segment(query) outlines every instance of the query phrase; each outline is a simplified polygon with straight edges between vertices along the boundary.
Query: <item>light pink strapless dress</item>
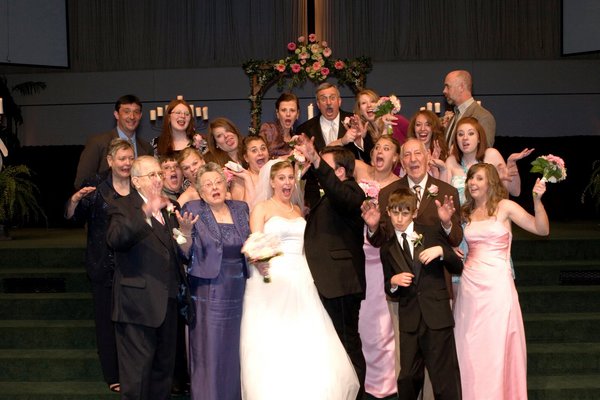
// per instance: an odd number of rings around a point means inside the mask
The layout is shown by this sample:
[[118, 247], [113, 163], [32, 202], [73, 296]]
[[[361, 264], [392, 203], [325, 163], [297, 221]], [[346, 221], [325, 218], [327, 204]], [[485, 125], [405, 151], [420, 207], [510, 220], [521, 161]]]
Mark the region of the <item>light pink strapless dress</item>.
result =
[[463, 400], [518, 400], [527, 399], [526, 365], [527, 361], [525, 337], [522, 316], [517, 293], [511, 271], [510, 260], [510, 251], [512, 236], [503, 224], [494, 219], [472, 222], [466, 225], [464, 233], [469, 249], [454, 308], [455, 326], [455, 337], [462, 384]]

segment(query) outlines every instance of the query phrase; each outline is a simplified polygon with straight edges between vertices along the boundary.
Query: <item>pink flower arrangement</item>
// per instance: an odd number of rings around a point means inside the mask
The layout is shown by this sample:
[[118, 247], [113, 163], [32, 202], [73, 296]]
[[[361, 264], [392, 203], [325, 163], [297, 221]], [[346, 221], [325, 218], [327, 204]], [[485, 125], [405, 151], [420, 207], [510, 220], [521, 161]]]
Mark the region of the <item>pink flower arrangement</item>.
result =
[[318, 82], [324, 81], [331, 73], [331, 69], [342, 70], [347, 66], [343, 60], [329, 61], [329, 58], [332, 54], [332, 50], [326, 41], [319, 42], [315, 34], [309, 34], [307, 43], [305, 36], [299, 36], [297, 42], [291, 42], [287, 44], [287, 49], [293, 54], [282, 60], [277, 61], [272, 67], [280, 73], [290, 72], [294, 80], [301, 81], [307, 78], [313, 81]]
[[551, 154], [539, 157], [531, 163], [532, 167], [530, 172], [538, 173], [542, 173], [542, 177], [541, 181], [547, 183], [545, 182], [555, 183], [566, 179], [567, 174], [564, 160], [560, 157]]
[[380, 186], [378, 182], [374, 181], [360, 180], [359, 185], [364, 192], [367, 199], [377, 201], [380, 190]]
[[[261, 232], [255, 232], [250, 235], [244, 244], [241, 251], [248, 259], [251, 263], [268, 262], [275, 257], [284, 254], [279, 250], [280, 242], [278, 237], [272, 234], [268, 234]], [[262, 280], [266, 283], [272, 282], [270, 275], [266, 275]]]

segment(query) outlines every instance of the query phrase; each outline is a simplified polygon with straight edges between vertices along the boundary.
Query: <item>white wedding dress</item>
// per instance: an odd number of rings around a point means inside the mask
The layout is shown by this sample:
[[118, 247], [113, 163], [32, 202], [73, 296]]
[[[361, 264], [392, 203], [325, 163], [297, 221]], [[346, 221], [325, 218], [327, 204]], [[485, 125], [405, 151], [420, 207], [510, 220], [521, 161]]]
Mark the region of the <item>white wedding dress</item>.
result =
[[265, 223], [264, 232], [280, 236], [283, 255], [273, 258], [270, 262], [271, 283], [265, 283], [262, 276], [253, 268], [245, 292], [241, 332], [241, 365], [242, 399], [247, 400], [293, 399], [336, 400], [354, 400], [360, 386], [355, 371], [336, 333], [329, 316], [323, 307], [303, 253], [304, 219], [300, 217], [292, 219], [274, 216]]

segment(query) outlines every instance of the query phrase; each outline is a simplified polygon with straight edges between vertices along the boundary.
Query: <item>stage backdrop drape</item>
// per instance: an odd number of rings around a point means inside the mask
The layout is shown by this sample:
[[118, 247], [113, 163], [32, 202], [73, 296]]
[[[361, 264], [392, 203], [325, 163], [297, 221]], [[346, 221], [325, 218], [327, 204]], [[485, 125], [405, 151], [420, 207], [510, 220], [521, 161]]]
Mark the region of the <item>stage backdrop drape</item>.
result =
[[[128, 0], [68, 0], [71, 71], [98, 71], [240, 66], [249, 59], [277, 59], [287, 55], [286, 44], [306, 32], [306, 0], [281, 1], [277, 0]], [[561, 0], [353, 0], [349, 1], [317, 0], [316, 7], [318, 14], [315, 19], [320, 40], [327, 40], [338, 57], [368, 56], [377, 61], [550, 59], [561, 59]], [[600, 53], [576, 57], [598, 59]]]

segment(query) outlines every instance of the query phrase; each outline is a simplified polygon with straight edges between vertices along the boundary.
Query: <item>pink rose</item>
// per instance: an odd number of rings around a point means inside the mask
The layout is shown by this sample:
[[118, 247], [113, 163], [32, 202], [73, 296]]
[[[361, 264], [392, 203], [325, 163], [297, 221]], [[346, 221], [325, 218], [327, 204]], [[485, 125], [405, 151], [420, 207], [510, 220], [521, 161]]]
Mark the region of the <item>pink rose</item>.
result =
[[308, 53], [309, 52], [304, 51], [299, 54], [299, 58], [302, 60], [305, 60], [311, 57], [310, 56]]
[[312, 66], [313, 70], [316, 71], [320, 70], [321, 68], [321, 64], [318, 62], [314, 62]]
[[323, 55], [326, 57], [330, 57], [332, 53], [332, 50], [328, 47], [326, 47], [323, 51]]
[[345, 67], [345, 63], [341, 60], [337, 60], [334, 65], [335, 69], [340, 70], [344, 68]]
[[275, 67], [276, 70], [280, 72], [284, 72], [285, 70], [285, 65], [281, 64], [277, 64]]
[[304, 36], [300, 36], [299, 38], [298, 36], [298, 42], [302, 43], [303, 42], [305, 41], [305, 37]]
[[312, 33], [310, 34], [309, 34], [308, 38], [311, 43], [316, 41], [316, 34]]
[[429, 197], [435, 197], [438, 195], [439, 189], [437, 185], [431, 184], [427, 190], [428, 194], [426, 195]]
[[292, 42], [288, 43], [287, 47], [289, 51], [293, 51], [295, 50], [297, 46], [296, 47], [296, 43]]
[[328, 76], [330, 72], [330, 71], [327, 67], [323, 67], [322, 69], [321, 67], [321, 74], [324, 76]]
[[296, 63], [291, 65], [291, 71], [294, 73], [299, 73], [301, 70], [301, 66], [298, 64]]
[[327, 42], [326, 41], [322, 41], [321, 44], [322, 47], [327, 48], [328, 46]]

